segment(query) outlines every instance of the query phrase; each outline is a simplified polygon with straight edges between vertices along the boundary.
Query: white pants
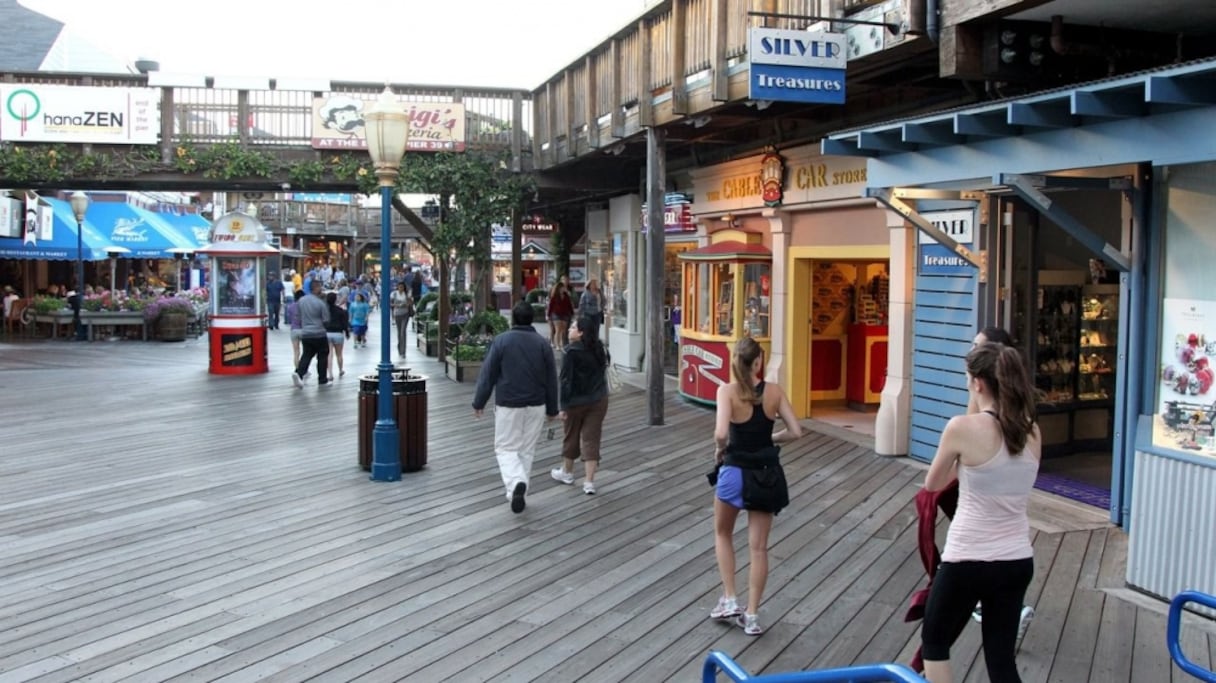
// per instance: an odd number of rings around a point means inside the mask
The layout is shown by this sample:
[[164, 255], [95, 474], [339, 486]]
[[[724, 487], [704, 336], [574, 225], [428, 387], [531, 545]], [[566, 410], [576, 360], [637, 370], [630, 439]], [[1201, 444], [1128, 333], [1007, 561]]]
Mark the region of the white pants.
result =
[[527, 486], [538, 441], [544, 426], [545, 418], [545, 405], [516, 408], [494, 406], [495, 430], [494, 447], [507, 497], [510, 500], [515, 484], [522, 482]]

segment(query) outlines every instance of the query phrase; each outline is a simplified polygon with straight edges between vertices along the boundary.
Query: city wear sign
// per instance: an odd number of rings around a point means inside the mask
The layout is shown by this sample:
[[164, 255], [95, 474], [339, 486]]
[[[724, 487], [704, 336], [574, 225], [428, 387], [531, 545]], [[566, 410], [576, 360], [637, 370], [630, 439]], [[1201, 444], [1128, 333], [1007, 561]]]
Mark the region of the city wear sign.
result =
[[0, 142], [45, 142], [111, 144], [157, 144], [160, 128], [158, 89], [58, 86], [36, 84], [0, 85]]
[[749, 98], [755, 100], [787, 101], [808, 103], [841, 104], [845, 103], [845, 71], [847, 64], [846, 40], [843, 34], [752, 27], [749, 31], [749, 57], [750, 61]]
[[[374, 101], [375, 95], [335, 94], [314, 99], [313, 108], [311, 142], [314, 149], [367, 149], [364, 128], [364, 112]], [[403, 102], [399, 104], [409, 117], [410, 122], [407, 151], [464, 151], [466, 147], [465, 138], [465, 112], [463, 104], [424, 102]]]

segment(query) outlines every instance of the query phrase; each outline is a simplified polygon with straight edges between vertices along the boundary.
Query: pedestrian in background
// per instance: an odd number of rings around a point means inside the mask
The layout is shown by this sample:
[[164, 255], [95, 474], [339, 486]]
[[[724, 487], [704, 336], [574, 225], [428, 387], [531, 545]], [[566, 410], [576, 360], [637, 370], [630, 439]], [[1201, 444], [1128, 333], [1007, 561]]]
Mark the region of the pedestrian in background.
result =
[[595, 317], [601, 326], [604, 324], [604, 297], [600, 289], [598, 279], [592, 278], [588, 281], [579, 301], [578, 312], [579, 316], [588, 316]]
[[551, 477], [561, 483], [569, 485], [574, 483], [573, 469], [575, 459], [582, 459], [585, 473], [583, 488], [584, 494], [596, 494], [594, 479], [601, 456], [602, 428], [609, 402], [605, 373], [609, 360], [607, 353], [599, 338], [600, 324], [591, 316], [581, 316], [569, 330], [570, 343], [565, 349], [559, 378], [561, 411], [558, 416], [564, 423], [564, 435], [562, 451], [563, 465], [550, 471]]
[[355, 338], [354, 344], [355, 348], [366, 347], [366, 335], [368, 328], [368, 320], [370, 312], [370, 307], [367, 301], [366, 297], [362, 291], [356, 291], [355, 295], [355, 299], [351, 304], [349, 310], [350, 322], [352, 333]]
[[281, 311], [284, 289], [283, 283], [274, 272], [270, 272], [267, 277], [266, 292], [268, 315], [268, 328], [272, 330], [279, 330], [280, 311]]
[[[716, 397], [715, 437], [717, 472], [714, 506], [715, 555], [724, 592], [710, 615], [713, 619], [733, 622], [742, 627], [747, 635], [758, 636], [764, 631], [758, 621], [758, 611], [768, 575], [768, 538], [774, 516], [788, 501], [788, 492], [779, 460], [779, 445], [801, 437], [802, 430], [786, 394], [778, 384], [757, 380], [763, 367], [763, 349], [750, 337], [744, 337], [736, 345], [731, 364], [732, 383], [719, 386]], [[735, 553], [733, 538], [738, 512], [747, 509], [749, 557], [747, 610], [739, 609], [735, 587]], [[774, 434], [773, 429], [777, 416], [786, 427]]]
[[293, 384], [298, 388], [303, 388], [303, 380], [314, 357], [317, 361], [318, 385], [323, 386], [329, 385], [328, 370], [328, 341], [326, 327], [329, 321], [329, 308], [324, 300], [320, 298], [322, 283], [318, 278], [310, 282], [310, 293], [302, 297], [296, 304], [301, 323], [300, 338], [302, 349], [300, 360], [292, 376]]
[[565, 276], [561, 276], [550, 290], [547, 310], [550, 327], [550, 342], [555, 350], [565, 347], [567, 343], [567, 334], [574, 312], [573, 301], [569, 294]]
[[306, 294], [301, 290], [296, 290], [293, 295], [293, 300], [288, 305], [285, 311], [285, 317], [286, 321], [289, 326], [289, 331], [293, 353], [293, 367], [296, 367], [299, 363], [301, 352], [301, 342], [300, 338], [301, 328], [301, 322], [298, 309], [298, 303]]
[[407, 332], [410, 319], [414, 314], [414, 301], [408, 290], [404, 281], [399, 281], [395, 290], [390, 295], [390, 306], [397, 333], [397, 345], [399, 356], [404, 359], [407, 354]]
[[494, 337], [479, 375], [472, 404], [476, 418], [480, 418], [492, 392], [495, 399], [495, 425], [494, 448], [506, 494], [513, 512], [520, 513], [526, 508], [525, 497], [537, 444], [546, 419], [553, 419], [558, 413], [558, 391], [554, 352], [533, 326], [534, 313], [531, 305], [521, 299], [512, 310], [512, 328]]
[[333, 366], [335, 359], [338, 367], [338, 377], [345, 376], [343, 354], [344, 340], [350, 337], [350, 328], [349, 317], [346, 310], [341, 307], [338, 302], [339, 296], [334, 292], [329, 292], [326, 296], [326, 303], [329, 310], [329, 319], [325, 326], [329, 349], [328, 370], [329, 376], [333, 377]]
[[966, 357], [967, 385], [981, 412], [952, 418], [946, 425], [924, 484], [927, 491], [939, 491], [958, 477], [959, 500], [927, 602], [922, 629], [922, 648], [926, 678], [933, 683], [951, 682], [950, 651], [978, 603], [982, 606], [982, 641], [988, 678], [995, 683], [1020, 682], [1015, 660], [1016, 641], [1026, 590], [1033, 576], [1033, 554], [1027, 508], [1041, 458], [1041, 438], [1037, 422], [1034, 387], [1019, 351], [1001, 344], [987, 342], [975, 346]]

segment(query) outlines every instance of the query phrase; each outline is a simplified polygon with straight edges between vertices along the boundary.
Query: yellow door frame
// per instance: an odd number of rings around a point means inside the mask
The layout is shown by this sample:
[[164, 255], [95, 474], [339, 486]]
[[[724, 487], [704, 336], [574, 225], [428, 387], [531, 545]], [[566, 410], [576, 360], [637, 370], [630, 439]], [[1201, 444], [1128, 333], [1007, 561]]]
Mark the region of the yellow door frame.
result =
[[791, 279], [783, 340], [785, 347], [785, 371], [781, 380], [783, 386], [787, 388], [791, 403], [800, 418], [811, 417], [811, 394], [809, 386], [809, 371], [810, 326], [807, 314], [811, 306], [813, 262], [817, 260], [828, 261], [873, 261], [890, 260], [890, 244], [876, 245], [822, 246], [798, 246], [786, 248], [786, 267]]

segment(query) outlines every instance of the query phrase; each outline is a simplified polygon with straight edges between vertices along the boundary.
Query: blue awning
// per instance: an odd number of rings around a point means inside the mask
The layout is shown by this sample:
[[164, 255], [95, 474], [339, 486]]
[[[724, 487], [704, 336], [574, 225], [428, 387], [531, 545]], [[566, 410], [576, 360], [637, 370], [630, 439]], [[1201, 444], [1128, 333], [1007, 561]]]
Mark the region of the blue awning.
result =
[[160, 212], [155, 214], [166, 222], [184, 239], [188, 240], [191, 247], [200, 248], [209, 243], [211, 224], [208, 220], [196, 213], [188, 213], [178, 214], [170, 212]]
[[196, 245], [183, 236], [158, 214], [126, 203], [110, 202], [94, 202], [89, 207], [85, 220], [94, 227], [115, 246], [131, 250], [122, 257], [133, 258], [167, 259], [176, 257], [172, 249], [194, 249]]
[[[0, 258], [43, 260], [76, 260], [78, 254], [77, 245], [77, 227], [75, 217], [68, 202], [44, 197], [39, 199], [40, 206], [51, 208], [50, 238], [40, 229], [38, 234], [21, 238], [0, 238]], [[106, 248], [114, 245], [86, 220], [83, 233], [83, 260], [96, 261], [108, 259]]]

